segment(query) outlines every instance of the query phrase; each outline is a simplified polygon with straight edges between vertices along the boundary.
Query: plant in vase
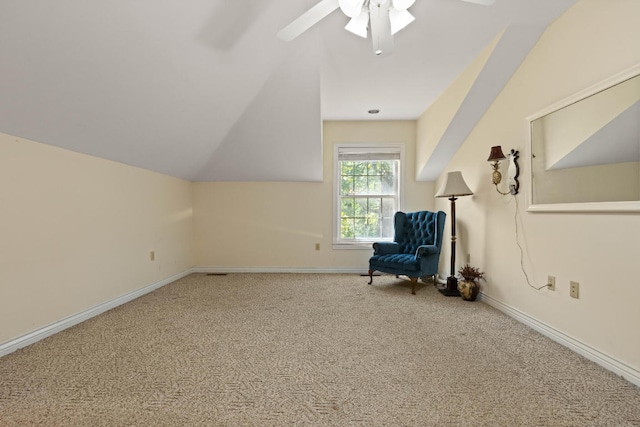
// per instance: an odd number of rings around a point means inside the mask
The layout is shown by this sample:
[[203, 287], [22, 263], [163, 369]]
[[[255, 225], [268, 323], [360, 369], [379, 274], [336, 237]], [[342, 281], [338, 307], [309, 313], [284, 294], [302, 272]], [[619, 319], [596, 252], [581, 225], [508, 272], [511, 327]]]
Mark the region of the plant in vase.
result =
[[464, 300], [473, 301], [476, 299], [480, 289], [479, 280], [483, 278], [484, 272], [479, 271], [479, 268], [466, 264], [459, 269], [459, 274], [464, 278], [458, 284], [458, 289], [461, 295]]

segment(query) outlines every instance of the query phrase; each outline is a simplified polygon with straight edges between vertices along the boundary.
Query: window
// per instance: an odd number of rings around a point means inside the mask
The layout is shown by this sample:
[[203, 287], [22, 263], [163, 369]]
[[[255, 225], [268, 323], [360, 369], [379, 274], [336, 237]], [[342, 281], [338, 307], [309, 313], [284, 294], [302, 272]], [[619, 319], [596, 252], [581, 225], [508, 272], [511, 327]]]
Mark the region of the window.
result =
[[336, 145], [335, 154], [335, 210], [334, 247], [354, 247], [376, 241], [392, 240], [394, 232], [393, 217], [400, 205], [401, 175], [400, 171], [403, 154], [402, 144], [368, 145]]

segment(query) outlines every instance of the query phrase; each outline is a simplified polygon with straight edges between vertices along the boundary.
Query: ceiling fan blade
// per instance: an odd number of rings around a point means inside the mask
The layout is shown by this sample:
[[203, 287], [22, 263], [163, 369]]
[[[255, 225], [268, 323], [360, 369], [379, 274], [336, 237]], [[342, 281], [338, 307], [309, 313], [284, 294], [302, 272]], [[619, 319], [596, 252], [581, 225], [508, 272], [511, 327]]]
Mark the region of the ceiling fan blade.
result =
[[370, 16], [371, 34], [374, 53], [377, 55], [381, 55], [391, 53], [394, 47], [394, 43], [393, 36], [391, 32], [391, 27], [389, 15], [389, 1], [381, 3], [370, 2]]
[[295, 20], [282, 29], [277, 33], [277, 37], [284, 41], [291, 41], [320, 21], [334, 11], [339, 8], [338, 0], [322, 0], [309, 10], [308, 10]]
[[495, 1], [496, 0], [461, 0], [467, 2], [481, 5], [488, 6], [492, 5]]

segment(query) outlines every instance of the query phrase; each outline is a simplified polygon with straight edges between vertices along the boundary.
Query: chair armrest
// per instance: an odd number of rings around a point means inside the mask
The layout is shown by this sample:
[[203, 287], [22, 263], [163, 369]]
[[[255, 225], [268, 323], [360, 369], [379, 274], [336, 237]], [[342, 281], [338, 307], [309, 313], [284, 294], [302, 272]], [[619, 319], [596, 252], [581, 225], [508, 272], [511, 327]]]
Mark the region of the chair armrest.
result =
[[425, 256], [436, 254], [438, 253], [438, 249], [436, 245], [422, 245], [417, 248], [416, 255], [416, 257], [419, 258]]
[[399, 245], [395, 242], [373, 242], [374, 255], [381, 255], [394, 254], [399, 252]]

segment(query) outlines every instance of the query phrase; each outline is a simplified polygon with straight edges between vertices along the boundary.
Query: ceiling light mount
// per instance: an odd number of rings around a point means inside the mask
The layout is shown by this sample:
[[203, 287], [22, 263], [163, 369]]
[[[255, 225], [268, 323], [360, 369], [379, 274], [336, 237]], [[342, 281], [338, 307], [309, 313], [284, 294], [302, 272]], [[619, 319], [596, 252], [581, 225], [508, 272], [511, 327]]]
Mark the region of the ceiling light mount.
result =
[[407, 10], [416, 0], [339, 0], [340, 9], [351, 19], [345, 27], [346, 30], [366, 39], [370, 32], [373, 45], [374, 54], [378, 56], [386, 53], [390, 53], [393, 49], [393, 35], [407, 26], [416, 19]]

